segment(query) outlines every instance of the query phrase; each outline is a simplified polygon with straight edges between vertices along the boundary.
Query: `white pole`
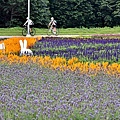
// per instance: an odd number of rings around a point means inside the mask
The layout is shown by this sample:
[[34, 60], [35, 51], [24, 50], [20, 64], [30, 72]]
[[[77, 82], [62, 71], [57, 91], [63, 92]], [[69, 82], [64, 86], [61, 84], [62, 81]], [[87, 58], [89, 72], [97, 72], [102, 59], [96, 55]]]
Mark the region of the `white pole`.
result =
[[30, 0], [28, 0], [28, 24], [27, 29], [27, 33], [26, 37], [30, 37], [31, 36], [30, 33], [30, 27], [29, 23], [30, 17]]

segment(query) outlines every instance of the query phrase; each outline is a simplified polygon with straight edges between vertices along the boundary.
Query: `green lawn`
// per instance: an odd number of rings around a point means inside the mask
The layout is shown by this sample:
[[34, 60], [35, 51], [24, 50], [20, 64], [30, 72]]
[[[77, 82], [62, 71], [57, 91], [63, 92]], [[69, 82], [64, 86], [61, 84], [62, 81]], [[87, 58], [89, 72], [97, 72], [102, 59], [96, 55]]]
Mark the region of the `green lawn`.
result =
[[[84, 35], [99, 34], [116, 34], [120, 33], [120, 27], [116, 27], [112, 28], [108, 27], [103, 27], [105, 28], [89, 28], [91, 29], [85, 28], [65, 28], [67, 29], [63, 28], [60, 28], [59, 30], [59, 34], [62, 35], [81, 35], [79, 36]], [[13, 27], [15, 28], [0, 28], [0, 36], [22, 36], [22, 33], [21, 32], [23, 28], [17, 27]], [[43, 28], [36, 28], [36, 35], [46, 35], [47, 33], [47, 29]]]

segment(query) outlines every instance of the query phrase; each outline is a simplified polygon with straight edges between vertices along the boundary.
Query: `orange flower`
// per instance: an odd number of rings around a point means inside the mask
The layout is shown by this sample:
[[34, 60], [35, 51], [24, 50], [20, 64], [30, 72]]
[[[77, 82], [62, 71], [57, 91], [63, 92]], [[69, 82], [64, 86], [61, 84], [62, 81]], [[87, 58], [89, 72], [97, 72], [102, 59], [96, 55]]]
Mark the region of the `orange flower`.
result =
[[102, 62], [102, 65], [104, 69], [108, 69], [107, 68], [109, 64], [108, 62]]
[[[38, 39], [39, 38], [31, 37], [12, 37], [14, 38], [9, 38], [2, 41], [0, 41], [0, 43], [3, 43], [4, 41], [5, 47], [5, 52], [6, 54], [13, 53], [18, 53], [19, 52], [21, 48], [20, 47], [19, 40], [23, 40], [21, 41], [26, 40], [27, 40], [27, 46], [28, 48], [34, 45], [35, 43]], [[1, 51], [0, 51], [1, 54], [3, 52]], [[40, 37], [39, 39], [41, 39]]]
[[[86, 62], [84, 63], [85, 62], [80, 62], [76, 59], [73, 59], [73, 58], [69, 60], [67, 61], [65, 58], [58, 57], [54, 58], [52, 58], [49, 56], [41, 57], [43, 56], [24, 56], [20, 57], [14, 54], [5, 55], [1, 54], [0, 57], [0, 62], [4, 62], [2, 63], [8, 62], [10, 64], [17, 64], [21, 63], [26, 64], [39, 64], [37, 65], [42, 66], [52, 69], [62, 70], [60, 71], [68, 70], [68, 69], [72, 71], [80, 70], [80, 74], [87, 74], [91, 76], [92, 75], [94, 76], [98, 74], [101, 70], [107, 74], [111, 75], [120, 76], [120, 64], [118, 63], [113, 63], [108, 65], [107, 61], [105, 64], [104, 61], [101, 65], [101, 63], [95, 63], [91, 62], [91, 63]], [[69, 61], [69, 65], [68, 62], [68, 61]]]

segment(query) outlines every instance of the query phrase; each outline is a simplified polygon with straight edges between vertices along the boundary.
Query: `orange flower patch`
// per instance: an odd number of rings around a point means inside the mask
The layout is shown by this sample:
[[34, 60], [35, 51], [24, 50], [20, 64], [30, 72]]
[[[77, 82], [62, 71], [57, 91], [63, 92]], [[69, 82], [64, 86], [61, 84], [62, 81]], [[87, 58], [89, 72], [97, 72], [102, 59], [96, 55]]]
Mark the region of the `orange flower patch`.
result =
[[[12, 53], [16, 53], [20, 51], [20, 47], [19, 40], [23, 40], [21, 41], [27, 40], [27, 48], [28, 48], [34, 45], [36, 41], [41, 39], [41, 37], [37, 38], [33, 37], [12, 37], [14, 38], [9, 38], [2, 41], [0, 41], [0, 44], [3, 43], [5, 44], [5, 53], [7, 54]], [[0, 53], [4, 52], [2, 51], [4, 50], [0, 50]]]
[[58, 69], [62, 71], [67, 70], [76, 71], [76, 70], [78, 71], [79, 69], [80, 74], [96, 75], [102, 71], [103, 72], [106, 74], [112, 75], [120, 77], [120, 65], [119, 63], [115, 63], [111, 64], [105, 62], [101, 63], [96, 63], [90, 62], [92, 63], [84, 62], [77, 61], [79, 60], [76, 58], [72, 58], [67, 61], [65, 58], [55, 57], [57, 58], [52, 58], [48, 56], [43, 57], [39, 56], [24, 56], [20, 57], [16, 55], [9, 54], [8, 56], [4, 55], [1, 54], [0, 57], [0, 62], [3, 63], [8, 62], [6, 63], [13, 64], [22, 64], [20, 63], [27, 64], [31, 63], [34, 64], [39, 64], [37, 65], [45, 67], [56, 70], [55, 69], [59, 70]]

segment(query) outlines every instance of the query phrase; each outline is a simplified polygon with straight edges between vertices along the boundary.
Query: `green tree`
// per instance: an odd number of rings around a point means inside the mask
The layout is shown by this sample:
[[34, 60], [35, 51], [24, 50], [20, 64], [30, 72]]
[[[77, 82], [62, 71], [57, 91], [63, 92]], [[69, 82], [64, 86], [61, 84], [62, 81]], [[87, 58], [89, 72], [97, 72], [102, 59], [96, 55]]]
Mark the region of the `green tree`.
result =
[[87, 0], [61, 0], [61, 2], [58, 1], [60, 0], [50, 0], [51, 3], [50, 8], [52, 15], [57, 19], [60, 26], [65, 27], [80, 27], [84, 26], [87, 27], [87, 23], [88, 25], [90, 21], [92, 21], [93, 16], [92, 7], [89, 1]]
[[115, 26], [120, 25], [120, 1], [119, 0], [115, 0], [113, 5], [114, 9], [113, 14], [112, 12], [113, 18], [113, 22]]
[[19, 25], [20, 23], [20, 21], [18, 21], [20, 16], [22, 15], [21, 12], [22, 11], [21, 6], [23, 6], [23, 1], [25, 0], [0, 0], [0, 4], [1, 2], [0, 7], [0, 11], [3, 11], [1, 12], [0, 13], [1, 17], [0, 21], [1, 20], [5, 27], [9, 27], [13, 26], [17, 24]]
[[91, 17], [93, 18], [91, 22], [91, 24], [95, 27], [102, 27], [102, 23], [101, 16], [102, 18], [101, 8], [100, 10], [101, 2], [103, 1], [99, 0], [90, 0], [90, 4], [92, 5], [93, 16]]
[[31, 0], [31, 18], [34, 22], [36, 27], [47, 27], [48, 24], [50, 19], [51, 14], [49, 8], [49, 1], [47, 0]]
[[119, 10], [120, 6], [120, 1], [116, 0], [112, 1], [114, 0], [90, 0], [91, 4], [92, 5], [94, 10], [93, 9], [94, 17], [93, 22], [96, 28], [97, 27], [103, 27], [107, 26], [112, 27], [118, 25], [120, 25], [119, 18], [120, 20], [120, 8]]
[[[71, 27], [103, 27], [108, 26], [112, 27], [115, 26], [120, 25], [120, 0], [73, 0], [30, 0], [30, 17], [33, 21], [35, 23], [35, 27], [47, 27], [48, 24], [51, 16], [52, 17], [53, 16], [57, 21], [58, 26], [66, 28]], [[26, 18], [28, 15], [28, 0], [0, 0], [0, 27], [7, 27], [22, 26], [26, 20]]]
[[[1, 17], [0, 20], [2, 24], [1, 23], [1, 27], [3, 23], [3, 26], [8, 27], [18, 26], [22, 26], [25, 21], [26, 21], [26, 17], [28, 16], [28, 0], [0, 0], [0, 11], [3, 11], [1, 12], [0, 13]], [[50, 11], [48, 5], [49, 7], [49, 1], [47, 0], [30, 0], [30, 17], [34, 22], [36, 27], [43, 27], [47, 26], [48, 23], [50, 18]]]
[[100, 7], [101, 9], [101, 13], [102, 17], [101, 15], [102, 21], [102, 23], [103, 27], [108, 26], [113, 26], [112, 21], [113, 23], [113, 17], [112, 13], [114, 10], [113, 6], [114, 2], [115, 1], [109, 0], [103, 0]]

